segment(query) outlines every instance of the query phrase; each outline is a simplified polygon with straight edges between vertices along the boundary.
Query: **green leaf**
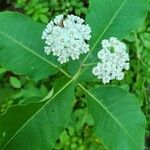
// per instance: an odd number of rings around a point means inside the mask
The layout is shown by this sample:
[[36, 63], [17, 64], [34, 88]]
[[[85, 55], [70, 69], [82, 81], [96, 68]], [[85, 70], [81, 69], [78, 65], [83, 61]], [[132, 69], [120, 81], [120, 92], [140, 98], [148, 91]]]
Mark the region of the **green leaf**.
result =
[[21, 88], [21, 81], [16, 78], [17, 77], [10, 77], [9, 80], [11, 85], [15, 88]]
[[2, 74], [6, 72], [7, 70], [4, 68], [0, 68], [0, 74]]
[[145, 19], [148, 8], [148, 1], [146, 0], [136, 0], [136, 4], [134, 0], [101, 0], [99, 1], [95, 0], [91, 0], [90, 3], [89, 10], [86, 17], [86, 20], [92, 30], [92, 37], [90, 41], [91, 53], [90, 51], [92, 59], [89, 60], [93, 59], [92, 55], [94, 56], [98, 55], [94, 52], [96, 47], [98, 46], [99, 48], [101, 40], [108, 38], [112, 36], [121, 39], [125, 38], [130, 32], [137, 29], [142, 24]]
[[64, 78], [57, 80], [54, 87], [54, 94], [49, 100], [39, 103], [35, 103], [24, 105], [19, 105], [11, 107], [6, 113], [0, 116], [0, 149], [3, 150], [36, 150], [40, 149], [49, 150], [52, 148], [55, 143], [56, 140], [60, 135], [69, 122], [72, 109], [74, 94], [74, 87], [73, 80], [68, 81], [68, 79]]
[[89, 65], [91, 66], [85, 66], [85, 68], [81, 71], [80, 76], [78, 79], [79, 80], [77, 81], [82, 83], [83, 82], [94, 81], [98, 81], [99, 83], [99, 81], [96, 76], [95, 77], [92, 73], [92, 68], [93, 70], [94, 65]]
[[39, 18], [40, 18], [42, 22], [47, 24], [49, 20], [47, 16], [43, 14], [40, 14]]
[[95, 122], [94, 129], [95, 133], [97, 134], [104, 144], [109, 150], [143, 150], [144, 148], [144, 143], [145, 123], [146, 125], [144, 116], [141, 111], [138, 103], [134, 96], [130, 94], [126, 91], [120, 88], [106, 86], [108, 87], [102, 87], [94, 88], [88, 91], [81, 84], [80, 86], [87, 94], [86, 99], [88, 103], [88, 108], [94, 119], [94, 124]]
[[0, 13], [0, 64], [5, 67], [5, 68], [14, 72], [18, 74], [26, 74], [37, 80], [45, 78], [50, 75], [54, 74], [59, 70], [65, 74], [65, 72], [60, 68], [56, 58], [51, 55], [49, 56], [46, 55], [43, 50], [44, 48], [44, 43], [41, 39], [42, 32], [44, 28], [44, 26], [33, 21], [29, 18], [23, 15], [17, 13], [9, 12], [4, 12]]
[[40, 89], [36, 87], [31, 87], [33, 86], [30, 87], [26, 89], [24, 89], [26, 88], [22, 89], [21, 93], [24, 97], [28, 98], [35, 97], [42, 97], [42, 95]]

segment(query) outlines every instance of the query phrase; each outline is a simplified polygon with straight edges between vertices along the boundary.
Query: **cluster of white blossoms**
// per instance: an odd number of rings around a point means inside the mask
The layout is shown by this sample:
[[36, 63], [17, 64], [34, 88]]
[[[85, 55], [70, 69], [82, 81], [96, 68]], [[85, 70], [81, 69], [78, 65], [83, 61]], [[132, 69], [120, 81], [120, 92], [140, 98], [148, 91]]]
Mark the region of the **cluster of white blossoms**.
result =
[[72, 15], [67, 15], [66, 17], [63, 15], [58, 15], [60, 16], [56, 16], [53, 21], [49, 21], [51, 22], [45, 27], [47, 28], [43, 31], [42, 38], [43, 39], [44, 39], [47, 46], [44, 47], [44, 50], [47, 55], [48, 55], [52, 52], [54, 56], [56, 56], [58, 57], [58, 61], [62, 64], [68, 62], [71, 57], [73, 59], [71, 60], [79, 59], [79, 55], [85, 53], [87, 53], [89, 50], [89, 46], [87, 43], [87, 39], [88, 41], [91, 37], [90, 32], [91, 34], [91, 28], [87, 25], [84, 24], [84, 20], [79, 17]]
[[127, 48], [125, 44], [124, 43], [119, 41], [117, 38], [112, 37], [108, 40], [106, 39], [102, 41], [102, 48], [98, 53], [98, 57], [100, 60], [100, 61], [97, 65], [97, 66], [93, 68], [92, 72], [96, 77], [97, 75], [98, 79], [102, 79], [102, 80], [104, 84], [108, 83], [112, 80], [114, 79], [118, 80], [122, 80], [124, 77], [124, 73], [123, 71], [124, 69], [127, 70], [129, 69], [129, 56], [127, 52]]

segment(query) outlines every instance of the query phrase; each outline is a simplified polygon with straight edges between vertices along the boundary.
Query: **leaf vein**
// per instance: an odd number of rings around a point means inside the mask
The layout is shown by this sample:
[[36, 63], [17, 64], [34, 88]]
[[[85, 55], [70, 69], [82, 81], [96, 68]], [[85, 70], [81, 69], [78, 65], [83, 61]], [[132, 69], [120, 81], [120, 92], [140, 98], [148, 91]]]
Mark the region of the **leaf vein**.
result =
[[70, 78], [71, 78], [69, 74], [62, 69], [56, 65], [52, 63], [43, 57], [38, 54], [28, 47], [24, 45], [9, 35], [1, 31], [0, 30], [0, 34], [10, 39], [14, 42], [22, 47], [26, 50], [34, 55], [40, 59], [44, 61], [50, 65], [57, 69], [65, 75]]
[[72, 79], [66, 83], [56, 94], [53, 94], [55, 95], [51, 97], [38, 111], [32, 116], [30, 116], [32, 117], [28, 119], [25, 123], [26, 124], [23, 124], [21, 128], [15, 133], [5, 145], [2, 149], [3, 150], [7, 147], [7, 146], [18, 134], [23, 128], [24, 130], [24, 128], [28, 123], [30, 121], [43, 109], [46, 105], [58, 95], [68, 86], [75, 80], [73, 79]]
[[134, 139], [128, 132], [125, 128], [116, 117], [112, 115], [110, 111], [98, 100], [95, 96], [86, 89], [84, 88], [86, 87], [82, 86], [79, 82], [78, 85], [82, 90], [83, 90], [97, 102], [110, 116], [120, 127], [126, 134], [134, 143], [136, 145], [137, 145], [136, 141]]

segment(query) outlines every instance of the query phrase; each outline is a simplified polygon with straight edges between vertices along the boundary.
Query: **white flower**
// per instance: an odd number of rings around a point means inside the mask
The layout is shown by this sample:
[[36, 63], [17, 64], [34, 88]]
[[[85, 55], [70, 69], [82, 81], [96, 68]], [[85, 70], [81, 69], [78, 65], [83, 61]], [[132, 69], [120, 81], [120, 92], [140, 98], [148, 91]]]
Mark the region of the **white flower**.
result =
[[72, 60], [79, 59], [80, 54], [83, 54], [88, 52], [89, 50], [89, 46], [87, 43], [87, 39], [88, 41], [91, 37], [90, 32], [91, 34], [91, 28], [87, 25], [83, 24], [84, 22], [84, 20], [79, 17], [72, 15], [67, 15], [66, 17], [63, 15], [59, 15], [54, 18], [54, 20], [49, 23], [44, 30], [41, 38], [46, 41], [45, 42], [46, 46], [44, 47], [44, 51], [48, 56], [51, 52], [54, 56], [57, 56], [58, 57], [58, 61], [62, 64], [68, 62], [71, 57]]
[[105, 39], [102, 42], [102, 48], [98, 53], [98, 57], [100, 60], [100, 61], [97, 65], [97, 66], [93, 68], [92, 72], [96, 77], [97, 75], [98, 79], [102, 79], [102, 80], [104, 84], [108, 83], [112, 80], [116, 79], [117, 80], [122, 80], [124, 77], [124, 73], [123, 71], [124, 69], [127, 70], [129, 69], [129, 56], [127, 52], [127, 48], [125, 44], [124, 43], [119, 41], [117, 38], [111, 37], [109, 40]]

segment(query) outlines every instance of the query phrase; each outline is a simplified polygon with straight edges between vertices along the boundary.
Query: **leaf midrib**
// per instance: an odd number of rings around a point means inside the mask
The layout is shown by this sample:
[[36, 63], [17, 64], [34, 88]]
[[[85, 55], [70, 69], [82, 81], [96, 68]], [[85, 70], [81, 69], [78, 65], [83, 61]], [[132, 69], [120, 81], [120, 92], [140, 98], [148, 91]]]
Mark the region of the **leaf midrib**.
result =
[[31, 49], [20, 42], [11, 36], [6, 33], [5, 33], [2, 31], [0, 31], [0, 34], [8, 38], [14, 42], [15, 43], [22, 47], [27, 51], [31, 53], [43, 61], [47, 63], [51, 66], [52, 66], [60, 71], [65, 75], [70, 78], [70, 75], [62, 69], [56, 65], [52, 63], [45, 58], [40, 55], [39, 54], [35, 52]]
[[112, 24], [116, 17], [124, 6], [128, 0], [124, 0], [123, 2], [115, 13], [110, 21], [104, 29], [102, 33], [100, 35], [97, 40], [94, 44], [90, 51], [86, 56], [83, 61], [82, 64], [84, 64], [90, 55], [91, 53], [96, 47], [102, 37], [110, 26]]
[[9, 141], [4, 145], [5, 146], [1, 149], [4, 150], [7, 146], [18, 134], [29, 122], [31, 120], [33, 120], [31, 119], [33, 118], [43, 109], [44, 109], [45, 106], [59, 94], [68, 86], [75, 80], [73, 79], [72, 79], [66, 83], [61, 89], [48, 100], [43, 106], [39, 109], [38, 110], [33, 116], [31, 116], [31, 118], [30, 118], [20, 127], [22, 128], [18, 128], [20, 129], [9, 139], [11, 140], [7, 140]]
[[78, 83], [78, 86], [82, 89], [90, 96], [105, 110], [110, 116], [120, 127], [126, 134], [134, 143], [137, 147], [137, 144], [133, 137], [130, 135], [126, 129], [116, 117], [112, 114], [111, 113], [99, 100], [95, 97], [92, 93], [85, 89], [85, 87]]

